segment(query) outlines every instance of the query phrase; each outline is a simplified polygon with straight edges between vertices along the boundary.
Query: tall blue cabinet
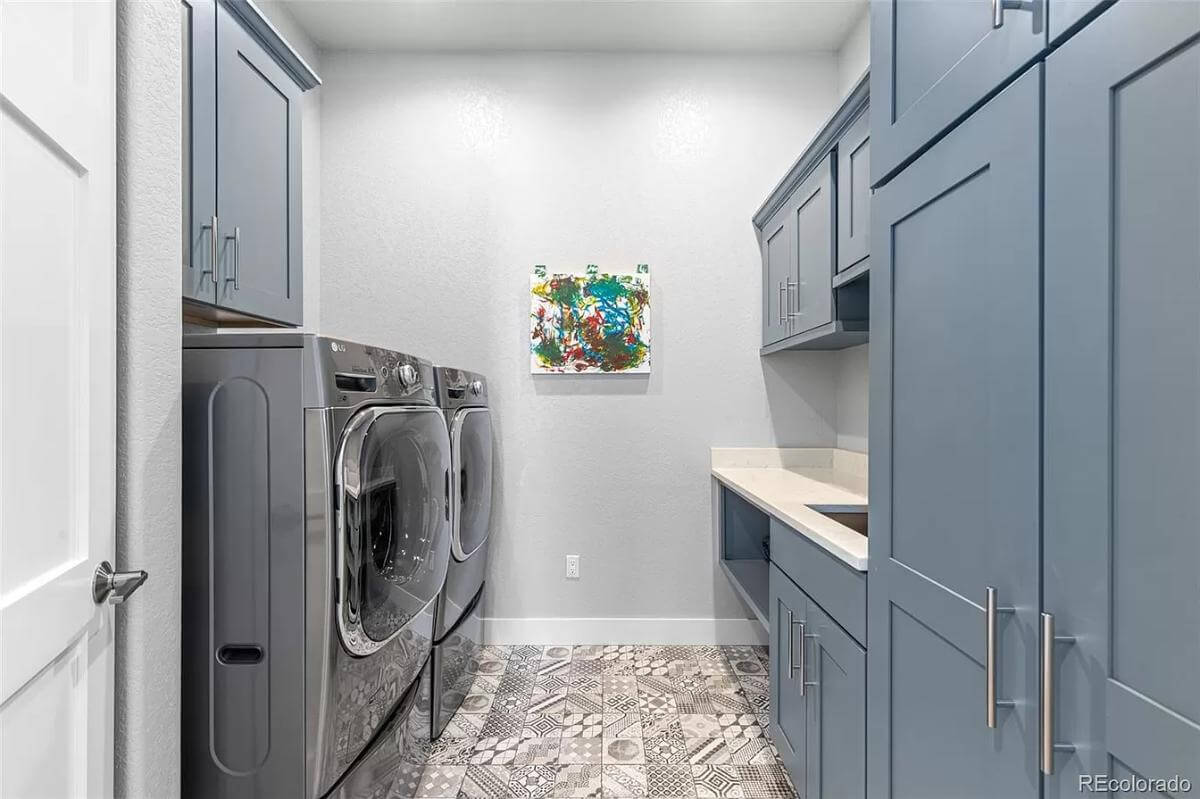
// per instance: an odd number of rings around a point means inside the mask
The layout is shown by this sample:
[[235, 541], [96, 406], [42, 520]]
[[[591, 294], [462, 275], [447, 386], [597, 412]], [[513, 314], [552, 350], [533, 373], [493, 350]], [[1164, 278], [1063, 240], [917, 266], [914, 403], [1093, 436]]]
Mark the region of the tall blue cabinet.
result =
[[1081, 775], [1185, 777], [1200, 787], [1200, 468], [1200, 3], [1117, 3], [1046, 59], [1045, 396], [1043, 559], [1043, 636], [1047, 658], [1044, 691], [1046, 798], [1078, 796]]
[[[1200, 785], [1200, 425], [1200, 4], [1192, 2], [996, 2], [992, 24], [975, 18], [988, 4], [899, 2], [872, 3], [872, 153], [871, 550], [867, 619], [867, 796], [883, 799], [1068, 797], [1090, 788], [1109, 795], [1181, 796]], [[1155, 781], [1098, 787], [1102, 778]]]
[[911, 798], [995, 796], [1010, 799], [1038, 796], [1036, 749], [1039, 480], [1039, 149], [1037, 139], [1041, 101], [1040, 69], [1033, 69], [875, 192], [872, 277], [871, 552], [868, 600], [869, 660], [868, 769], [872, 795]]

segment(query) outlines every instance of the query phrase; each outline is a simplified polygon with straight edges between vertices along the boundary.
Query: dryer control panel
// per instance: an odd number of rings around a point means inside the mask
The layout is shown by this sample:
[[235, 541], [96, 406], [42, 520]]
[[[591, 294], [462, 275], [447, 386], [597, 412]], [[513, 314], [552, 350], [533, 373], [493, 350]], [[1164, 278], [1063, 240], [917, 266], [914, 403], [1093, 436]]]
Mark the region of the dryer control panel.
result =
[[411, 401], [432, 403], [435, 398], [435, 385], [433, 368], [430, 362], [405, 353], [327, 337], [316, 337], [314, 343], [320, 372], [329, 396], [343, 402], [358, 403], [372, 398], [385, 399], [406, 399]]

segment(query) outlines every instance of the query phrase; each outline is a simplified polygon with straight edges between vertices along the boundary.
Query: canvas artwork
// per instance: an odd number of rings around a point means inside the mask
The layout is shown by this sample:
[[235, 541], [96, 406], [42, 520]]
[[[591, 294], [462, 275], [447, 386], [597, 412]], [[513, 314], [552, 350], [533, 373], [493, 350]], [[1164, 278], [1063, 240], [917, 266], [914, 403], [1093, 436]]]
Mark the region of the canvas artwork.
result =
[[648, 273], [613, 274], [588, 271], [585, 275], [535, 273], [531, 279], [531, 372], [535, 374], [608, 374], [644, 373], [650, 372], [650, 298]]

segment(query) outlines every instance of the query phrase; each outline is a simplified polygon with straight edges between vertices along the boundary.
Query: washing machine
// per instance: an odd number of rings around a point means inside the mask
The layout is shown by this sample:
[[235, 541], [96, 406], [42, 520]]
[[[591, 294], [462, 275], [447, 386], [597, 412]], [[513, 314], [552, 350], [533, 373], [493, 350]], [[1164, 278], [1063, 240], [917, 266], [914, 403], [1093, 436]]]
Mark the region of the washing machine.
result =
[[486, 379], [482, 375], [448, 367], [436, 367], [436, 377], [439, 403], [445, 415], [451, 442], [451, 557], [445, 585], [438, 599], [435, 614], [435, 643], [431, 661], [432, 707], [431, 736], [438, 737], [463, 701], [473, 679], [472, 662], [482, 641], [480, 602], [483, 595], [489, 538], [492, 521], [492, 430]]
[[182, 781], [184, 797], [238, 799], [404, 796], [428, 750], [430, 715], [428, 698], [435, 611], [450, 559], [451, 449], [445, 419], [437, 404], [432, 364], [412, 355], [341, 340], [291, 332], [187, 335], [183, 347], [183, 543]]

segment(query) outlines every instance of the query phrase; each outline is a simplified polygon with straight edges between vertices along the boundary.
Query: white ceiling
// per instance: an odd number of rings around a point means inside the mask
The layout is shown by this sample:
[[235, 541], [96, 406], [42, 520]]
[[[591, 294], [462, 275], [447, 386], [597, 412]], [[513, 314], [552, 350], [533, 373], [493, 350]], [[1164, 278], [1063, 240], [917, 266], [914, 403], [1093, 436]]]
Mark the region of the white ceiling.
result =
[[450, 51], [553, 50], [557, 51], [792, 52], [837, 49], [867, 6], [867, 0], [293, 0], [285, 5], [320, 48], [334, 50]]

